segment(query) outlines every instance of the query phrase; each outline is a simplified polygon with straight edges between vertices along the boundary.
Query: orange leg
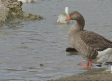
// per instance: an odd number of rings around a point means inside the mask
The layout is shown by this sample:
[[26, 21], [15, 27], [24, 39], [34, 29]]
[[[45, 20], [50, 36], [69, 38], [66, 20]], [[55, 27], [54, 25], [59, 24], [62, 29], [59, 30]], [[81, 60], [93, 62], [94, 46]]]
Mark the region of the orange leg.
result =
[[87, 62], [87, 64], [80, 62], [80, 66], [88, 66], [86, 67], [91, 68], [92, 64], [91, 66], [91, 60]]
[[88, 71], [91, 71], [91, 68], [92, 64], [91, 66], [91, 61], [90, 59], [87, 63], [87, 64], [80, 62], [80, 66], [87, 66]]
[[89, 60], [87, 64], [88, 71], [92, 70], [91, 69], [91, 60]]
[[80, 62], [80, 66], [88, 66], [84, 63]]

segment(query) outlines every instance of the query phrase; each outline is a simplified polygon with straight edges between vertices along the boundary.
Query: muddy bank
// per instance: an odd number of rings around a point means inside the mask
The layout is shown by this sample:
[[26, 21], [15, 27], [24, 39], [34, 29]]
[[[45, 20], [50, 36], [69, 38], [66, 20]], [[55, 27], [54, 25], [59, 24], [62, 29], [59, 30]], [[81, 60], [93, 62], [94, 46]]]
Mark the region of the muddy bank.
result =
[[0, 13], [0, 22], [2, 23], [7, 22], [13, 19], [19, 19], [32, 20], [38, 19], [39, 20], [43, 18], [39, 15], [36, 15], [28, 13], [22, 11], [22, 7], [20, 7], [24, 4], [20, 1], [14, 0], [0, 0], [0, 11], [3, 11], [1, 12]]
[[[67, 77], [63, 77], [59, 79], [53, 80], [54, 79], [48, 81], [112, 81], [112, 77], [111, 68], [107, 66], [104, 66], [100, 68], [92, 68], [91, 71], [86, 71], [77, 75], [75, 75]], [[87, 70], [87, 67], [83, 67], [85, 68], [79, 69], [82, 70]], [[108, 64], [111, 64], [111, 62], [108, 62]]]
[[108, 73], [103, 73], [103, 74], [89, 75], [85, 75], [79, 74], [81, 75], [76, 75], [72, 76], [59, 79], [55, 80], [48, 80], [51, 81], [112, 81], [112, 74], [110, 73], [106, 74]]

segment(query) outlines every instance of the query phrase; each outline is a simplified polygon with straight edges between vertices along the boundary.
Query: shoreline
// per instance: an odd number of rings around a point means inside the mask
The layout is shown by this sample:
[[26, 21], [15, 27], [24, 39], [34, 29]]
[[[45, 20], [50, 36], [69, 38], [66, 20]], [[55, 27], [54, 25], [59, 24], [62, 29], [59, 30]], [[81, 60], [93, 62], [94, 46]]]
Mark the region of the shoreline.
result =
[[91, 75], [85, 75], [83, 74], [81, 75], [82, 74], [70, 76], [69, 77], [65, 77], [55, 80], [47, 80], [50, 81], [112, 81], [112, 74], [110, 73], [105, 73], [101, 74]]
[[112, 74], [110, 70], [110, 68], [104, 67], [102, 68], [96, 68], [98, 69], [94, 68], [92, 69], [91, 72], [86, 71], [86, 72], [76, 75], [65, 77], [64, 77], [57, 79], [53, 80], [55, 79], [47, 80], [50, 81], [112, 81]]

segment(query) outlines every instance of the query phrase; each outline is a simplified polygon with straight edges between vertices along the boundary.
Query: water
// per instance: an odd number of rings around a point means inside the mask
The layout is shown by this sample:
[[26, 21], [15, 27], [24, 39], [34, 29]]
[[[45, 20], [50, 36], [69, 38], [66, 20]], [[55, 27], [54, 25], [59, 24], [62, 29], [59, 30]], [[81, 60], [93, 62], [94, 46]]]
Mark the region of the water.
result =
[[[44, 18], [43, 20], [25, 21], [16, 20], [6, 24], [1, 27], [0, 28], [0, 80], [3, 81], [27, 81], [34, 80], [32, 81], [54, 79], [62, 77], [69, 76], [80, 73], [85, 72], [85, 70], [79, 70], [83, 67], [81, 67], [77, 65], [80, 61], [84, 61], [84, 59], [76, 53], [73, 55], [70, 53], [65, 52], [65, 49], [70, 46], [71, 46], [69, 42], [68, 35], [67, 36], [69, 28], [74, 24], [57, 24], [56, 22], [59, 14], [64, 11], [64, 9], [67, 5], [69, 8], [69, 12], [76, 10], [80, 12], [84, 17], [86, 21], [86, 25], [85, 29], [93, 31], [102, 35], [111, 40], [112, 36], [112, 5], [112, 1], [110, 0], [82, 0], [38, 0], [37, 3], [31, 4], [25, 4], [21, 7], [23, 7], [23, 11], [38, 15], [39, 14]], [[110, 57], [109, 61], [112, 61], [112, 57]]]

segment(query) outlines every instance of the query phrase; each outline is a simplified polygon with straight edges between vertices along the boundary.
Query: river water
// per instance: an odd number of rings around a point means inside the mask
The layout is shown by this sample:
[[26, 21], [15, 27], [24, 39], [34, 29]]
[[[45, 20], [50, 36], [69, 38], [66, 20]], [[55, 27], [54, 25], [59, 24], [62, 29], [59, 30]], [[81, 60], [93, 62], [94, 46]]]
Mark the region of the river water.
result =
[[[72, 75], [81, 73], [87, 71], [85, 70], [79, 70], [83, 67], [81, 67], [77, 65], [80, 61], [84, 61], [84, 60], [77, 52], [73, 53], [64, 52], [66, 48], [71, 46], [69, 42], [68, 35], [68, 31], [71, 26], [76, 22], [74, 21], [73, 23], [69, 24], [57, 24], [57, 19], [59, 14], [64, 11], [64, 9], [67, 5], [69, 8], [69, 12], [78, 10], [84, 17], [86, 21], [86, 25], [85, 29], [93, 31], [102, 35], [111, 40], [112, 36], [112, 0], [38, 0], [37, 3], [29, 4], [23, 4], [22, 9], [23, 7], [23, 11], [34, 14], [40, 15], [45, 19], [41, 20], [22, 21], [18, 20], [12, 21], [0, 27], [0, 81], [40, 81], [52, 79], [56, 79], [62, 77], [70, 76]], [[110, 57], [110, 61], [112, 61], [112, 57]]]

